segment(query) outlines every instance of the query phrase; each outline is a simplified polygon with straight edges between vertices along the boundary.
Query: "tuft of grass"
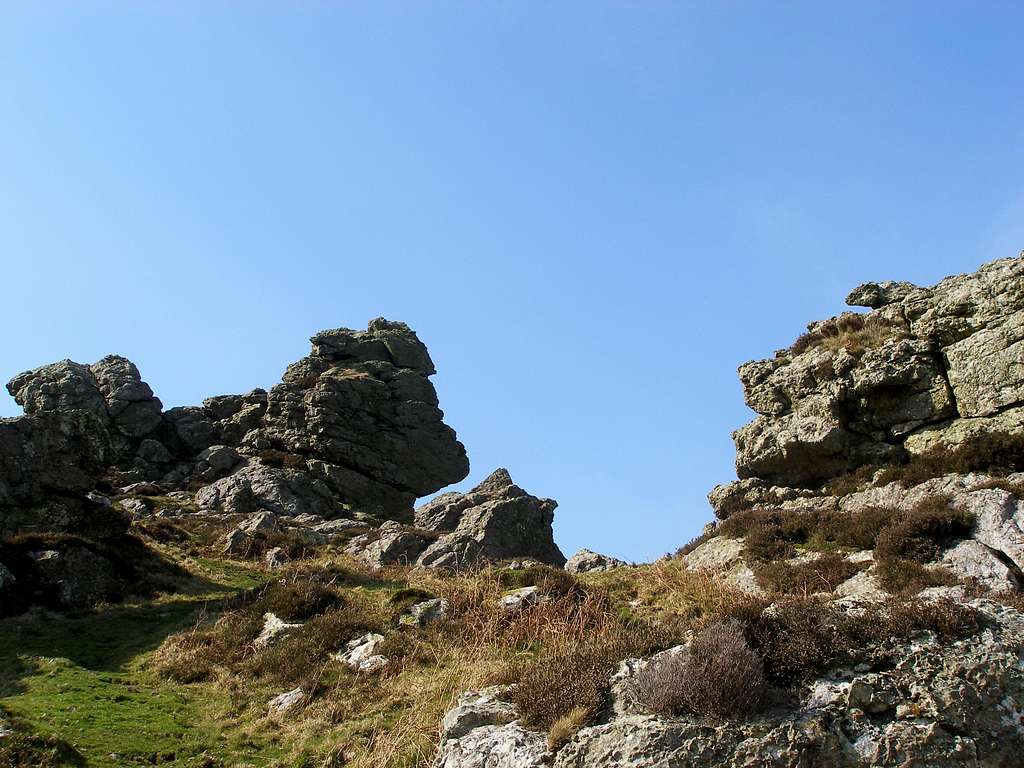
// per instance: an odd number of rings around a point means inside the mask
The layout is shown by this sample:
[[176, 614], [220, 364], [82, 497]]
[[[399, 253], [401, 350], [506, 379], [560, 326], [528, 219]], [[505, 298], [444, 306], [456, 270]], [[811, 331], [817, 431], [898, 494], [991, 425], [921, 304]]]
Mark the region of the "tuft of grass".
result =
[[904, 330], [887, 319], [877, 315], [846, 312], [838, 316], [818, 323], [810, 330], [799, 337], [790, 348], [791, 355], [798, 355], [813, 348], [824, 348], [834, 352], [844, 349], [856, 356], [860, 356], [867, 350], [881, 346], [890, 339], [906, 334]]

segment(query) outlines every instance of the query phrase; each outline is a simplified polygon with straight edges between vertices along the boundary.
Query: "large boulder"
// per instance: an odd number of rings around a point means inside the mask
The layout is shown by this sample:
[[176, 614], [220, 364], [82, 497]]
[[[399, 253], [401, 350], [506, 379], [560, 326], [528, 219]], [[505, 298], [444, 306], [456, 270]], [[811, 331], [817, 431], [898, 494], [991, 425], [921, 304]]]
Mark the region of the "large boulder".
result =
[[[746, 401], [758, 416], [734, 433], [738, 477], [773, 487], [813, 487], [866, 465], [897, 463], [936, 447], [954, 449], [967, 439], [1009, 431], [1020, 433], [1024, 398], [1024, 257], [994, 261], [973, 274], [950, 277], [927, 289], [904, 283], [869, 283], [856, 288], [847, 302], [872, 308], [867, 314], [846, 313], [808, 326], [808, 332], [790, 348], [777, 352], [774, 358], [746, 363], [739, 371]], [[718, 510], [729, 493], [718, 490], [713, 501]]]
[[342, 503], [396, 517], [410, 517], [414, 500], [464, 478], [469, 469], [465, 450], [452, 429], [444, 424], [436, 393], [428, 378], [435, 370], [429, 354], [414, 332], [404, 324], [377, 318], [363, 332], [343, 329], [322, 332], [312, 337], [313, 354], [289, 366], [281, 383], [271, 389], [260, 425], [246, 434], [241, 448], [252, 456], [269, 450], [318, 462], [317, 474]]
[[498, 469], [466, 494], [450, 493], [440, 496], [416, 509], [415, 525], [438, 534], [438, 538], [425, 549], [418, 559], [418, 564], [433, 567], [458, 568], [480, 559], [495, 560], [525, 558], [560, 567], [567, 561], [553, 540], [552, 522], [557, 502], [533, 496], [514, 484], [506, 469]]

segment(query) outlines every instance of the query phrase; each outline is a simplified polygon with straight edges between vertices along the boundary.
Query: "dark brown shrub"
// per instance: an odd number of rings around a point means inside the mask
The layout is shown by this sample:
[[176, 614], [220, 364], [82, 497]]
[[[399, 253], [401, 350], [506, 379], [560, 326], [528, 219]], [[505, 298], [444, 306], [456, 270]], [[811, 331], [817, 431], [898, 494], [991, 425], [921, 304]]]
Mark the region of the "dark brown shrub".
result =
[[965, 474], [971, 472], [984, 472], [997, 475], [1004, 475], [1024, 470], [1024, 436], [1003, 431], [979, 432], [952, 449], [937, 446], [925, 453], [911, 458], [904, 464], [887, 468], [880, 479], [884, 482], [898, 482], [907, 487], [914, 486], [932, 478], [952, 473]]
[[906, 559], [924, 563], [937, 559], [946, 548], [970, 534], [975, 522], [972, 514], [952, 508], [948, 497], [930, 497], [908, 512], [901, 514], [892, 526], [884, 529], [878, 536], [875, 555], [880, 559]]
[[880, 532], [899, 514], [897, 510], [879, 507], [869, 507], [853, 513], [846, 513], [835, 511], [821, 514], [818, 519], [816, 528], [808, 542], [811, 549], [826, 550], [838, 547], [861, 550], [874, 549]]
[[792, 564], [785, 561], [778, 561], [757, 565], [754, 569], [755, 577], [759, 585], [768, 591], [790, 594], [811, 594], [819, 592], [831, 592], [840, 584], [859, 572], [864, 567], [849, 562], [843, 556], [833, 553], [827, 553], [815, 559], [804, 563]]
[[554, 641], [545, 646], [534, 660], [510, 672], [509, 679], [519, 681], [511, 696], [528, 726], [547, 729], [570, 717], [581, 724], [595, 716], [603, 705], [609, 686], [609, 679], [622, 659], [648, 654], [658, 649], [664, 639], [648, 625], [639, 623], [606, 623], [596, 632]]
[[931, 631], [946, 639], [964, 638], [976, 634], [980, 628], [979, 614], [971, 607], [947, 598], [941, 598], [937, 600], [925, 601], [900, 601], [889, 603], [889, 628], [894, 635], [906, 637], [918, 631]]
[[724, 719], [740, 718], [755, 713], [765, 698], [767, 686], [761, 659], [748, 645], [743, 633], [743, 625], [735, 620], [708, 624], [696, 637], [685, 652], [656, 656], [637, 676], [635, 690], [638, 700], [653, 712], [666, 715], [675, 715], [687, 712], [702, 716]]
[[918, 562], [897, 558], [885, 558], [879, 560], [875, 573], [882, 588], [893, 595], [908, 596], [915, 595], [924, 589], [931, 587], [953, 585], [957, 583], [956, 577], [948, 570], [940, 566], [927, 567]]
[[284, 621], [295, 622], [306, 620], [333, 608], [337, 608], [343, 605], [342, 597], [332, 588], [312, 580], [275, 581], [262, 591], [248, 609], [249, 613], [261, 616], [267, 612], [272, 612]]

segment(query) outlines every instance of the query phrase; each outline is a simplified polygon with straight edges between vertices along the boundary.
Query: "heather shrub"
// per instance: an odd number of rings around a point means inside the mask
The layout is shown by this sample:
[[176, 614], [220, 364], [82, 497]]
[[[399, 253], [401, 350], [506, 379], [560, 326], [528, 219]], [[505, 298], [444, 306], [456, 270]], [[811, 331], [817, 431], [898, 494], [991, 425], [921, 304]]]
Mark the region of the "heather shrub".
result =
[[914, 595], [929, 587], [948, 586], [958, 583], [955, 575], [941, 566], [926, 566], [914, 561], [900, 558], [885, 558], [879, 560], [875, 573], [879, 583], [889, 594], [904, 596]]
[[954, 509], [948, 497], [939, 496], [927, 499], [908, 512], [901, 514], [893, 525], [884, 529], [878, 536], [875, 553], [879, 559], [904, 559], [923, 563], [937, 559], [946, 548], [970, 534], [975, 522], [971, 513]]
[[811, 549], [824, 550], [835, 548], [848, 548], [860, 550], [873, 549], [882, 530], [891, 523], [898, 511], [883, 507], [870, 507], [850, 513], [834, 511], [820, 514], [816, 522], [816, 528], [807, 542]]
[[742, 623], [734, 620], [709, 624], [697, 635], [684, 652], [662, 654], [654, 658], [637, 676], [635, 691], [638, 700], [651, 711], [666, 715], [688, 713], [722, 719], [732, 719], [754, 714], [764, 699], [767, 686], [761, 659], [745, 640]]
[[1024, 470], [1024, 435], [1001, 431], [979, 432], [969, 437], [956, 447], [950, 448], [936, 446], [924, 453], [910, 458], [906, 463], [887, 468], [880, 479], [884, 482], [898, 482], [907, 487], [919, 484], [929, 479], [952, 473], [965, 474], [971, 472], [984, 472], [996, 475], [1004, 475]]
[[863, 566], [851, 563], [842, 556], [834, 553], [826, 553], [813, 560], [801, 563], [790, 563], [783, 561], [757, 564], [754, 569], [755, 578], [760, 586], [768, 591], [790, 594], [812, 594], [818, 592], [832, 592], [837, 586], [857, 573]]

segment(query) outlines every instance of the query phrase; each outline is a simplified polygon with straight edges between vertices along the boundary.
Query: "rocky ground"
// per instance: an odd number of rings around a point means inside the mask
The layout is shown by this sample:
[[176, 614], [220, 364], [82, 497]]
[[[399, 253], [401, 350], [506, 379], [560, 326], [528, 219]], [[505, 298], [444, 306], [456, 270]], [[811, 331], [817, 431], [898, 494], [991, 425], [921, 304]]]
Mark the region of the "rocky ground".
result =
[[201, 407], [164, 409], [132, 362], [112, 356], [90, 366], [64, 361], [16, 376], [7, 387], [27, 414], [0, 422], [0, 620], [0, 765], [429, 766], [436, 768], [530, 768], [542, 766], [966, 766], [1011, 768], [1024, 748], [1024, 258], [1001, 260], [926, 289], [904, 283], [869, 283], [854, 290], [847, 302], [870, 310], [815, 323], [792, 347], [739, 368], [746, 398], [757, 418], [735, 433], [738, 479], [708, 495], [717, 518], [698, 539], [653, 564], [632, 565], [584, 549], [566, 560], [551, 536], [555, 502], [522, 489], [500, 468], [467, 493], [445, 493], [414, 509], [414, 501], [468, 475], [467, 455], [439, 411], [428, 350], [405, 324], [375, 319], [366, 331], [326, 330], [270, 391], [208, 398]]

